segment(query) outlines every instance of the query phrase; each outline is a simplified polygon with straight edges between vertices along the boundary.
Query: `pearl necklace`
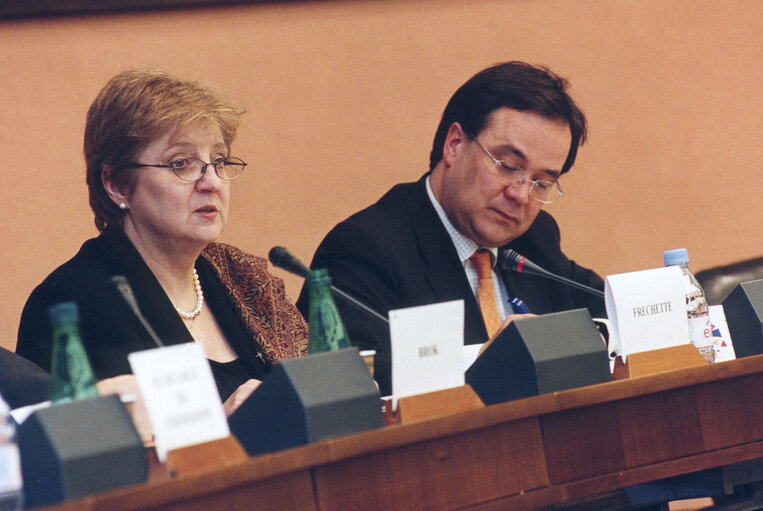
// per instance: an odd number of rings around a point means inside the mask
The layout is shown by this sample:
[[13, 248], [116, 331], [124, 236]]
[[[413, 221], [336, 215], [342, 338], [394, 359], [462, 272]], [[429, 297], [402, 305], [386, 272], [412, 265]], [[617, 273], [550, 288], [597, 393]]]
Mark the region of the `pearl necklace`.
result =
[[196, 318], [200, 313], [202, 309], [204, 301], [204, 298], [199, 278], [196, 270], [194, 267], [193, 271], [194, 283], [194, 291], [196, 298], [196, 307], [190, 312], [186, 312], [175, 306], [177, 313], [184, 319], [188, 320], [192, 320]]

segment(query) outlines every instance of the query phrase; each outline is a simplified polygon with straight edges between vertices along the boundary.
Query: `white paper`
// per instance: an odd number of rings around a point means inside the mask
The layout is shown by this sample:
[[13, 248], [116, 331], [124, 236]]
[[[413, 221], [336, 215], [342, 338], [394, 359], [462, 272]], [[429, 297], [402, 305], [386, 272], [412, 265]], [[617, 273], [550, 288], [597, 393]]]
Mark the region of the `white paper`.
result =
[[479, 344], [472, 344], [463, 346], [463, 372], [465, 373], [468, 368], [475, 362], [479, 355], [479, 350], [484, 346], [484, 342]]
[[711, 331], [713, 346], [715, 353], [715, 362], [719, 362], [733, 360], [736, 358], [723, 307], [722, 305], [709, 306], [709, 312], [711, 324]]
[[463, 300], [453, 301], [389, 311], [391, 345], [393, 394], [395, 398], [431, 392], [464, 385], [464, 353], [463, 349], [464, 323], [464, 307]]
[[46, 408], [51, 406], [52, 402], [49, 401], [42, 402], [17, 408], [10, 412], [17, 424], [21, 425], [31, 414], [38, 410]]
[[15, 492], [21, 490], [23, 485], [19, 447], [16, 443], [7, 442], [9, 443], [0, 443], [0, 494], [7, 492]]
[[127, 356], [145, 402], [154, 434], [158, 458], [163, 463], [166, 459], [166, 455], [169, 450], [223, 438], [229, 435], [228, 425], [210, 367], [201, 346], [196, 343], [188, 343], [132, 353]]
[[605, 297], [607, 313], [615, 341], [611, 349], [625, 361], [628, 354], [657, 349], [689, 343], [689, 335], [686, 308], [686, 297], [682, 273], [678, 265], [660, 268], [608, 276], [605, 281]]

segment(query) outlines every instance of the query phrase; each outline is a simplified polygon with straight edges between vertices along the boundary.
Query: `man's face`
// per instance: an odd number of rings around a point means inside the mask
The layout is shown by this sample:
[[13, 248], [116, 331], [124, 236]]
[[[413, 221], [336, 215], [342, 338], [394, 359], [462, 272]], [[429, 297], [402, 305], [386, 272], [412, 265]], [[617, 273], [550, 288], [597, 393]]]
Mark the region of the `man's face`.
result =
[[510, 167], [517, 169], [529, 179], [538, 180], [557, 181], [567, 157], [571, 142], [571, 133], [567, 123], [548, 119], [536, 113], [501, 108], [491, 114], [485, 127], [475, 140], [470, 138], [457, 122], [451, 126], [444, 146], [443, 157], [444, 168], [440, 182], [432, 186], [435, 195], [454, 226], [463, 234], [485, 248], [502, 246], [518, 237], [526, 231], [539, 213], [542, 203], [532, 198], [529, 194], [531, 183], [514, 184], [506, 171], [498, 166], [480, 147], [477, 141], [498, 160]]

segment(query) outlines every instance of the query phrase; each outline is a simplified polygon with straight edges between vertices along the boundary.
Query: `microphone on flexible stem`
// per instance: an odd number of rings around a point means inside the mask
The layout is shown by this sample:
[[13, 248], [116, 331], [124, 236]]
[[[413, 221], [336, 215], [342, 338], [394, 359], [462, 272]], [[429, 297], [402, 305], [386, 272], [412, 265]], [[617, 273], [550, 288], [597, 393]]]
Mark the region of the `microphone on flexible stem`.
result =
[[511, 249], [508, 249], [499, 251], [498, 260], [498, 264], [501, 268], [519, 273], [541, 276], [558, 281], [581, 290], [585, 291], [600, 297], [605, 297], [603, 292], [570, 279], [557, 275], [546, 270]]
[[304, 278], [308, 276], [309, 269], [298, 259], [294, 256], [284, 247], [280, 246], [272, 247], [268, 255], [269, 261], [275, 266], [283, 269], [289, 272]]
[[[306, 278], [308, 274], [308, 268], [284, 247], [276, 246], [269, 251], [268, 258], [273, 265], [301, 277]], [[350, 295], [333, 285], [329, 285], [332, 293], [363, 312], [386, 325], [389, 325], [389, 320], [377, 312]]]
[[124, 300], [138, 319], [153, 341], [158, 347], [164, 347], [164, 344], [142, 314], [139, 308], [131, 287], [124, 276], [116, 275], [110, 279], [111, 284], [113, 284], [118, 293], [122, 296]]

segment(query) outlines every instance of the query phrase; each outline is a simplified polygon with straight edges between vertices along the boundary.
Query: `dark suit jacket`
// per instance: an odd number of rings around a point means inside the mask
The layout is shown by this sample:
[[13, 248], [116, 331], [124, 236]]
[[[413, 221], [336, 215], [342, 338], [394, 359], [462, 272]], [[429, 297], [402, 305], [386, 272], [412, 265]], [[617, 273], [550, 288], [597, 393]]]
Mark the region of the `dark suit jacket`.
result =
[[[465, 300], [465, 344], [484, 343], [488, 338], [480, 310], [454, 246], [427, 195], [425, 177], [416, 182], [396, 185], [376, 203], [346, 219], [329, 232], [316, 251], [311, 267], [328, 269], [334, 285], [355, 297], [384, 315], [393, 309], [458, 299]], [[559, 227], [550, 215], [542, 211], [526, 233], [506, 246], [513, 249], [548, 270], [598, 289], [603, 289], [603, 280], [593, 272], [577, 265], [561, 252]], [[544, 278], [502, 271], [501, 275], [510, 296], [521, 298], [533, 313], [540, 314], [587, 307], [592, 315], [602, 317], [605, 309], [603, 299]], [[377, 321], [338, 300], [337, 305], [348, 330], [351, 342], [363, 349], [377, 349], [375, 376], [384, 395], [391, 392], [389, 360], [389, 329]], [[308, 315], [309, 307], [307, 289], [303, 288], [297, 304], [304, 317]]]
[[12, 409], [27, 405], [43, 402], [49, 400], [49, 375], [35, 364], [5, 349], [0, 347], [0, 393]]
[[[58, 268], [32, 292], [23, 310], [19, 330], [16, 352], [50, 372], [52, 348], [52, 335], [47, 310], [49, 306], [66, 300], [78, 304], [81, 336], [96, 377], [100, 379], [132, 373], [126, 356], [132, 352], [157, 347], [149, 334], [108, 280], [115, 275], [125, 276], [132, 287], [139, 308], [164, 345], [194, 342], [193, 338], [159, 283], [140, 255], [120, 229], [108, 227], [99, 237], [86, 241], [76, 256]], [[250, 301], [246, 308], [238, 307], [211, 262], [223, 252], [230, 254], [232, 247], [212, 243], [197, 260], [196, 264], [205, 297], [205, 307], [210, 307], [218, 323], [245, 370], [238, 374], [239, 384], [247, 377], [261, 379], [278, 360], [306, 351], [306, 331], [304, 322], [293, 305], [285, 297], [282, 281], [267, 274], [265, 260], [233, 250], [238, 260], [222, 260], [228, 273], [224, 276], [247, 282], [247, 289], [238, 290]], [[236, 388], [221, 365], [213, 364], [212, 369], [223, 401]]]

